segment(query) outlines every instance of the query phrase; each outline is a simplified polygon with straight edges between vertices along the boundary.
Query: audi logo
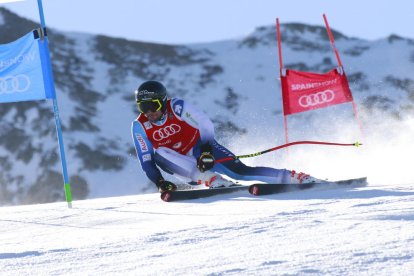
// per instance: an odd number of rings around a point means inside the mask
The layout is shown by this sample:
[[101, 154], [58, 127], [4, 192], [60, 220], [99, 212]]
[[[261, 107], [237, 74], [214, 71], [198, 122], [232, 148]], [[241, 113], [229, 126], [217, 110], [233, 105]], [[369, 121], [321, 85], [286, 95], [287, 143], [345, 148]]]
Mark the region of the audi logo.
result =
[[315, 94], [308, 95], [304, 95], [299, 98], [298, 102], [301, 107], [310, 107], [330, 102], [334, 100], [335, 96], [334, 92], [331, 90], [326, 90], [324, 91], [315, 93]]
[[0, 77], [0, 94], [9, 94], [17, 92], [24, 92], [28, 90], [31, 84], [30, 79], [27, 75], [22, 74], [18, 74], [20, 75], [10, 76]]
[[153, 135], [153, 139], [156, 141], [160, 141], [181, 131], [181, 127], [179, 125], [175, 124], [171, 124], [171, 125], [165, 127], [154, 132]]

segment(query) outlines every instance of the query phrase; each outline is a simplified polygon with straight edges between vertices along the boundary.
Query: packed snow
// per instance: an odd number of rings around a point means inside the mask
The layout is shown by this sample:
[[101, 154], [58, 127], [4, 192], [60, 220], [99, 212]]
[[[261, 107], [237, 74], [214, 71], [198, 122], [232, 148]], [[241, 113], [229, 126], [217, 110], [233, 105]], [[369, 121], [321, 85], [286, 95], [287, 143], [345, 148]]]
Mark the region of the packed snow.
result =
[[92, 275], [100, 274], [123, 275], [308, 275], [413, 275], [414, 269], [414, 184], [396, 185], [377, 185], [371, 183], [366, 187], [352, 187], [329, 190], [317, 189], [260, 197], [255, 197], [242, 192], [189, 201], [164, 203], [159, 198], [159, 194], [154, 194], [75, 201], [72, 209], [61, 203], [0, 208], [0, 269], [2, 275]]

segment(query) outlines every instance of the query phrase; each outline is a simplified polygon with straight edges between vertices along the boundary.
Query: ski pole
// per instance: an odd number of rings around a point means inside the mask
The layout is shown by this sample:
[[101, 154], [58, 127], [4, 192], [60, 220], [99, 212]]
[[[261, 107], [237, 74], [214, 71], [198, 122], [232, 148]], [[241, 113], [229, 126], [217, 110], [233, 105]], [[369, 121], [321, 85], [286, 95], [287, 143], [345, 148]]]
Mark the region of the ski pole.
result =
[[292, 142], [288, 143], [269, 149], [251, 154], [243, 155], [228, 157], [216, 160], [215, 159], [215, 163], [220, 163], [228, 161], [233, 160], [244, 158], [248, 158], [258, 156], [269, 152], [278, 150], [287, 147], [300, 144], [314, 144], [321, 145], [342, 146], [353, 146], [358, 147], [362, 145], [363, 144], [358, 142], [352, 143], [334, 143], [330, 142], [312, 141], [295, 141], [297, 142]]

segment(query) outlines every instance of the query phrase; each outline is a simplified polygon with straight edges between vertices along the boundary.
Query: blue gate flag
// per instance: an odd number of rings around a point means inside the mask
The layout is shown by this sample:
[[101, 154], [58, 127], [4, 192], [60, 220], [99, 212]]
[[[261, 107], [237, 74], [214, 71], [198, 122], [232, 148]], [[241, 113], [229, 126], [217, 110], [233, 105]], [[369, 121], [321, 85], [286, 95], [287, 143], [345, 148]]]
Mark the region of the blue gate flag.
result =
[[45, 52], [47, 49], [47, 37], [43, 40], [34, 37], [34, 32], [31, 32], [13, 42], [6, 44], [0, 45], [0, 103], [26, 101], [48, 99], [55, 99], [54, 87], [50, 85], [50, 62], [45, 57]]

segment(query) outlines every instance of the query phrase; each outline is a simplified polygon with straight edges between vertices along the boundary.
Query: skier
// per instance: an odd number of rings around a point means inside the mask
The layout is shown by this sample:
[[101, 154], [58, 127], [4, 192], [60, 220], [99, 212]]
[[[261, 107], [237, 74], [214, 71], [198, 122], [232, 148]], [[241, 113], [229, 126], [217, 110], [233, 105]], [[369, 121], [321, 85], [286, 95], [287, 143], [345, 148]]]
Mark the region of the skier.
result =
[[237, 180], [253, 180], [268, 183], [308, 183], [321, 181], [308, 175], [284, 169], [277, 169], [266, 167], [251, 167], [244, 164], [239, 160], [234, 160], [215, 164], [215, 159], [235, 156], [230, 151], [216, 141], [214, 137], [214, 125], [207, 116], [183, 100], [175, 98], [171, 99], [167, 98], [167, 90], [162, 83], [155, 81], [146, 81], [139, 86], [135, 93], [136, 104], [140, 114], [132, 124], [132, 134], [138, 158], [144, 171], [149, 179], [157, 186], [160, 192], [168, 190], [176, 190], [177, 186], [173, 183], [164, 179], [158, 167], [164, 171], [179, 178], [184, 178], [190, 184], [202, 184], [212, 188], [234, 186], [234, 182], [224, 179], [221, 174]]

